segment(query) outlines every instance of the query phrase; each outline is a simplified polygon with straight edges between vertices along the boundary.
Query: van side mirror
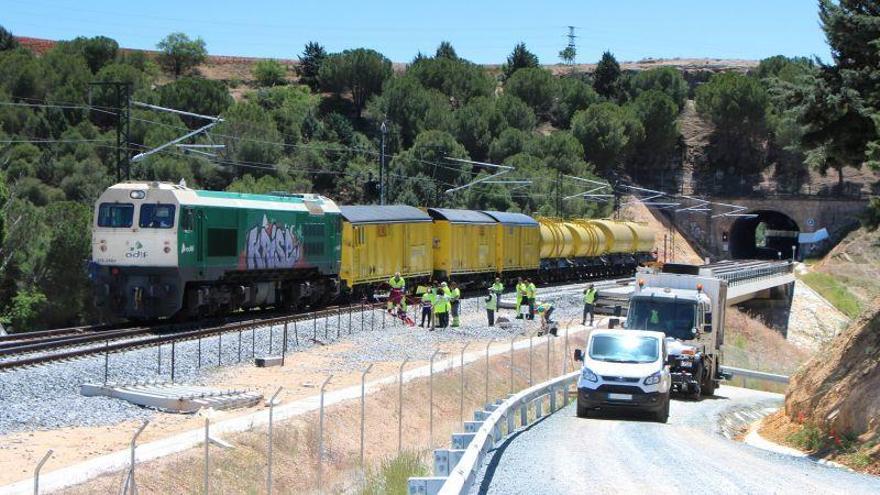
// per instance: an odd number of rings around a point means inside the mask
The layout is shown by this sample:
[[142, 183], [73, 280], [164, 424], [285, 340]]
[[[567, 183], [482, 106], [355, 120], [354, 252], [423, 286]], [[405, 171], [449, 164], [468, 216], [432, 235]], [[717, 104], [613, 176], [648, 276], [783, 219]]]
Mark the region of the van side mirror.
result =
[[577, 361], [581, 361], [581, 363], [584, 359], [583, 353], [581, 349], [575, 349], [574, 352], [574, 359]]
[[712, 331], [712, 325], [711, 323], [707, 323], [703, 325], [703, 332], [706, 333], [711, 333]]

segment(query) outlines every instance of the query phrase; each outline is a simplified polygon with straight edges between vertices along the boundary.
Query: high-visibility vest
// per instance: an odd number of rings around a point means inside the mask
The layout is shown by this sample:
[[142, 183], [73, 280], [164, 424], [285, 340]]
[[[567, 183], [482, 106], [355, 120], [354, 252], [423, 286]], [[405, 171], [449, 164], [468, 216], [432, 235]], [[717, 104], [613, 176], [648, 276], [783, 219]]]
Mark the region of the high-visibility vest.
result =
[[405, 281], [403, 277], [398, 278], [394, 276], [392, 276], [389, 280], [389, 285], [394, 289], [403, 289], [405, 286]]
[[430, 308], [434, 303], [435, 295], [428, 291], [423, 294], [421, 299], [421, 303], [423, 307], [427, 307]]
[[527, 291], [527, 287], [525, 283], [518, 283], [516, 287], [516, 291], [518, 296], [524, 297], [525, 296]]
[[588, 289], [584, 294], [583, 300], [585, 304], [592, 304], [595, 302], [598, 290], [594, 288], [592, 289]]
[[438, 314], [447, 313], [448, 309], [449, 302], [445, 295], [439, 295], [435, 301], [434, 308], [434, 313]]
[[547, 303], [542, 302], [538, 303], [537, 302], [536, 311], [537, 313], [541, 314], [547, 311], [553, 307], [551, 303]]
[[451, 296], [453, 301], [458, 301], [460, 298], [461, 293], [459, 288], [455, 287], [457, 288], [452, 289], [451, 292]]
[[448, 298], [451, 297], [452, 293], [451, 289], [447, 286], [448, 287], [441, 287], [444, 296]]
[[504, 289], [504, 285], [500, 282], [496, 282], [491, 286], [491, 291], [497, 293], [502, 293]]
[[536, 297], [536, 289], [537, 291], [535, 284], [531, 283], [527, 285], [526, 291], [527, 297], [532, 298]]
[[495, 311], [497, 308], [497, 297], [494, 293], [489, 295], [485, 301], [486, 305], [486, 309], [489, 310]]
[[660, 322], [659, 311], [652, 308], [650, 318], [650, 323], [655, 324], [659, 324]]

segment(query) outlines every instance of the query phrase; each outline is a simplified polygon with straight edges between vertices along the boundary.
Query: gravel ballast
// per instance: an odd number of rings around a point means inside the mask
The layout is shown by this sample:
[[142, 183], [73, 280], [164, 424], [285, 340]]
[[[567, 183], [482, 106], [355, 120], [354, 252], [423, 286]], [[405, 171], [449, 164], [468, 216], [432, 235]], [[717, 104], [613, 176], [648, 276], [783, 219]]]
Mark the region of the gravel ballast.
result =
[[[336, 341], [337, 331], [340, 341], [351, 342], [356, 352], [341, 352], [326, 371], [330, 373], [352, 372], [371, 362], [428, 359], [438, 344], [508, 338], [523, 331], [523, 320], [515, 320], [513, 310], [501, 310], [498, 316], [506, 316], [513, 322], [510, 328], [488, 327], [482, 296], [462, 300], [461, 327], [431, 331], [418, 327], [407, 327], [379, 309], [360, 313], [358, 304], [352, 307], [351, 316], [345, 308], [339, 315], [300, 322], [288, 326], [288, 359], [315, 346]], [[156, 412], [119, 400], [102, 397], [83, 397], [78, 392], [82, 383], [102, 383], [105, 378], [105, 356], [97, 355], [72, 361], [47, 364], [0, 374], [0, 402], [3, 412], [0, 416], [0, 435], [23, 431], [55, 429], [65, 427], [113, 425], [123, 421], [150, 418]], [[280, 354], [283, 343], [283, 326], [242, 332], [240, 348], [238, 331], [222, 335], [222, 348], [218, 349], [219, 339], [213, 336], [199, 341], [180, 342], [175, 345], [175, 382], [204, 384], [213, 372], [237, 365], [241, 353], [241, 366], [252, 366], [252, 349], [257, 356]], [[163, 345], [160, 350], [155, 347], [108, 355], [108, 382], [128, 382], [152, 380], [170, 380], [171, 345]], [[539, 289], [538, 300], [553, 302], [556, 309], [553, 316], [555, 320], [580, 319], [582, 284]], [[539, 324], [537, 320], [528, 323], [528, 332], [536, 331]], [[218, 369], [218, 350], [223, 367]], [[202, 363], [198, 365], [199, 345]], [[419, 308], [410, 307], [409, 315]], [[508, 293], [505, 300], [514, 297]]]

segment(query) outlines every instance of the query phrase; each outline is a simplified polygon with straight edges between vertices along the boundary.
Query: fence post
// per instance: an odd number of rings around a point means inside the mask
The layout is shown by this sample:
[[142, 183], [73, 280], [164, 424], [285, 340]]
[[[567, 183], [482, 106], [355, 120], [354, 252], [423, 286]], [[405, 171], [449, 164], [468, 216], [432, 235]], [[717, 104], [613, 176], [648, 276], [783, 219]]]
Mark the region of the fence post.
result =
[[136, 440], [149, 423], [149, 420], [144, 420], [142, 424], [131, 439], [130, 446], [130, 466], [127, 478], [123, 487], [123, 493], [135, 495], [137, 492], [135, 476], [136, 454]]
[[510, 381], [510, 388], [509, 393], [512, 395], [514, 391], [514, 346], [515, 336], [512, 336], [510, 342], [510, 377], [509, 375]]
[[361, 331], [363, 334], [364, 330], [364, 323], [365, 318], [364, 314], [365, 308], [364, 310], [365, 303], [363, 299], [361, 302], [360, 322], [361, 324]]
[[242, 338], [242, 331], [243, 330], [239, 329], [238, 334], [237, 358], [237, 362], [241, 364], [241, 360]]
[[533, 384], [533, 335], [530, 335], [529, 338], [529, 384], [530, 388]]
[[[337, 336], [336, 334], [336, 339], [339, 340], [341, 333], [341, 306], [337, 306], [337, 321], [336, 330]], [[329, 322], [329, 318], [328, 316], [328, 320]]]
[[282, 353], [281, 362], [282, 368], [285, 364], [286, 354], [287, 350], [288, 332], [288, 322], [285, 321], [283, 329], [283, 340]]
[[270, 355], [272, 355], [273, 350], [274, 332], [274, 324], [270, 325], [269, 332], [268, 353]]
[[108, 381], [109, 371], [109, 340], [105, 340], [105, 348], [104, 371], [104, 385], [106, 385]]
[[434, 361], [435, 357], [440, 351], [440, 349], [436, 349], [432, 354], [429, 361], [429, 448], [433, 447], [433, 383]]
[[34, 495], [39, 495], [39, 480], [40, 472], [43, 466], [48, 460], [54, 452], [52, 449], [49, 449], [38, 463], [35, 469], [34, 474]]
[[489, 396], [488, 392], [489, 384], [489, 349], [492, 343], [491, 339], [487, 344], [485, 350], [485, 369], [484, 392], [484, 404], [489, 404]]
[[322, 488], [322, 481], [324, 441], [324, 437], [323, 433], [324, 429], [324, 401], [325, 387], [333, 377], [332, 373], [325, 379], [320, 388], [319, 424], [319, 437], [318, 460], [318, 464], [317, 483], [319, 490]]
[[210, 443], [209, 426], [210, 419], [205, 417], [204, 444], [204, 494], [207, 495], [210, 493], [210, 482], [209, 473], [210, 469], [209, 450]]
[[399, 370], [399, 380], [398, 415], [398, 454], [400, 454], [402, 449], [402, 421], [403, 399], [403, 369], [410, 359], [408, 355], [401, 364]]
[[255, 327], [252, 327], [252, 346], [251, 344], [252, 350], [252, 354], [251, 358], [253, 359], [255, 356]]
[[293, 320], [294, 328], [295, 345], [298, 349], [299, 346], [298, 339], [298, 333], [297, 320], [295, 319]]
[[364, 465], [365, 428], [365, 382], [366, 376], [370, 371], [373, 366], [373, 362], [363, 370], [361, 378], [361, 386], [360, 431], [360, 465], [362, 469]]
[[279, 394], [284, 387], [279, 387], [270, 399], [270, 403], [268, 427], [268, 439], [267, 462], [267, 495], [271, 495], [272, 490], [273, 452], [273, 418], [274, 408], [278, 394]]
[[200, 369], [201, 365], [201, 345], [202, 341], [201, 337], [198, 338], [197, 355], [197, 368]]
[[348, 305], [348, 323], [349, 335], [353, 334], [352, 333], [352, 309], [351, 302], [349, 302]]
[[460, 421], [463, 426], [464, 418], [464, 402], [465, 376], [465, 366], [464, 357], [465, 351], [470, 344], [470, 342], [466, 342], [461, 350], [460, 373], [461, 382], [460, 385]]
[[157, 375], [161, 375], [162, 361], [162, 347], [160, 343], [157, 347]]
[[546, 345], [546, 380], [550, 380], [551, 376], [550, 363], [550, 356], [551, 336], [549, 333], [545, 333]]
[[218, 367], [222, 366], [222, 332], [218, 332]]
[[171, 355], [171, 381], [173, 384], [175, 377], [175, 367], [176, 345], [175, 341], [172, 341], [171, 346], [172, 346]]

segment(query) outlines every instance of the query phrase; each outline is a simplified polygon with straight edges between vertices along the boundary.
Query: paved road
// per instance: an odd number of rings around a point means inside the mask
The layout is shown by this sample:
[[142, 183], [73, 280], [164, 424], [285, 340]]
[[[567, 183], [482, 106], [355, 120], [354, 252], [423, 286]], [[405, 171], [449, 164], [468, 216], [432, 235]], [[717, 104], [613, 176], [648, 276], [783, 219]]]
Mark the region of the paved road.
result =
[[659, 493], [785, 493], [800, 494], [815, 493], [880, 494], [880, 477], [872, 477], [818, 464], [810, 460], [767, 452], [726, 438], [719, 433], [719, 417], [728, 411], [745, 407], [760, 408], [781, 403], [781, 396], [731, 387], [720, 387], [717, 398], [700, 402], [673, 401], [668, 425], [653, 423], [635, 415], [576, 418], [573, 404], [516, 435], [498, 448], [484, 468], [472, 493], [488, 494]]

